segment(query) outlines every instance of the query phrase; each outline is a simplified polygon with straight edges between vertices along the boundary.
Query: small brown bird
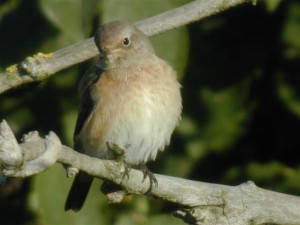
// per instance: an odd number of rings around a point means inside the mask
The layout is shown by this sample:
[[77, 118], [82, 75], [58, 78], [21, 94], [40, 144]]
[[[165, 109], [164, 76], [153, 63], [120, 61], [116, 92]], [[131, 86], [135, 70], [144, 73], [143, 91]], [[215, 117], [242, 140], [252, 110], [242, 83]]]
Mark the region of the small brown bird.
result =
[[[155, 160], [158, 150], [163, 151], [165, 146], [169, 144], [171, 136], [180, 119], [182, 108], [182, 103], [179, 84], [176, 77], [176, 72], [163, 60], [156, 56], [151, 44], [143, 32], [134, 25], [125, 20], [111, 22], [102, 26], [96, 31], [94, 41], [100, 52], [100, 58], [97, 64], [84, 74], [79, 84], [80, 100], [80, 110], [74, 134], [75, 150], [93, 157], [108, 159], [112, 157], [106, 146], [107, 141], [117, 144], [125, 149], [125, 162], [131, 165], [139, 165], [144, 164], [150, 160]], [[65, 210], [71, 209], [77, 212], [82, 207], [92, 182], [93, 178], [83, 172], [79, 172], [75, 178], [65, 205]]]

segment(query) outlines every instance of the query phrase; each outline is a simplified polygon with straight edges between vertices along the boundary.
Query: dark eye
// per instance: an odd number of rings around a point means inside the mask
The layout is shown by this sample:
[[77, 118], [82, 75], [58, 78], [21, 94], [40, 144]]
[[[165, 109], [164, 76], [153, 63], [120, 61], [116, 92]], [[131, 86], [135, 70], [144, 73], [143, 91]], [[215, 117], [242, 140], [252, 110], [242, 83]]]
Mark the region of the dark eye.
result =
[[123, 38], [122, 42], [123, 46], [128, 47], [131, 43], [130, 39], [128, 37], [124, 37], [126, 38]]

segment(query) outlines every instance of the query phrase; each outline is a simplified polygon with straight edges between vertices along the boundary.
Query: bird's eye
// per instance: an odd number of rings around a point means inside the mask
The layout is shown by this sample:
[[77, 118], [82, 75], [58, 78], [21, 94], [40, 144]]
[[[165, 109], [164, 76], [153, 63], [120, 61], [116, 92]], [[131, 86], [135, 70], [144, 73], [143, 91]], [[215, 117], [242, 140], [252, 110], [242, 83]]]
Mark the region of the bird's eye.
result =
[[126, 38], [123, 38], [122, 42], [123, 46], [128, 47], [131, 43], [130, 39], [128, 37], [124, 37]]

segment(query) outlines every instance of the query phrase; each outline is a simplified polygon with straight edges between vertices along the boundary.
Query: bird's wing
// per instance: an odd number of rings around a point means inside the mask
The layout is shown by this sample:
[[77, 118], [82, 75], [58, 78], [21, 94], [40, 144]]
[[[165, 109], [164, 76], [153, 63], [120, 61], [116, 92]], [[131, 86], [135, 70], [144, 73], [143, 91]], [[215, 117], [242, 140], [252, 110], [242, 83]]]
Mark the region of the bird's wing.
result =
[[80, 132], [89, 116], [90, 116], [95, 104], [95, 103], [91, 96], [91, 89], [93, 85], [97, 82], [101, 75], [102, 71], [99, 67], [95, 66], [93, 66], [85, 73], [81, 79], [79, 86], [80, 97], [79, 114], [77, 120], [73, 138], [74, 140], [75, 145], [74, 146], [75, 150], [80, 151], [81, 147], [79, 141], [77, 140], [77, 136]]

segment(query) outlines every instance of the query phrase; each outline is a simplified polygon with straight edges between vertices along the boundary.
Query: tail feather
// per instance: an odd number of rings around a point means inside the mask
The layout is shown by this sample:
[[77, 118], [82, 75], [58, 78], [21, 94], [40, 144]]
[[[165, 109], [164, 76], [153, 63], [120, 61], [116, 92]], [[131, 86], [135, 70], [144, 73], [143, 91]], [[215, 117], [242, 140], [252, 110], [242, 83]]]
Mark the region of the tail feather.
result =
[[82, 207], [84, 203], [88, 193], [93, 180], [93, 177], [85, 173], [80, 171], [76, 176], [71, 187], [70, 191], [65, 204], [65, 211], [70, 210], [70, 209], [76, 212], [78, 212]]

